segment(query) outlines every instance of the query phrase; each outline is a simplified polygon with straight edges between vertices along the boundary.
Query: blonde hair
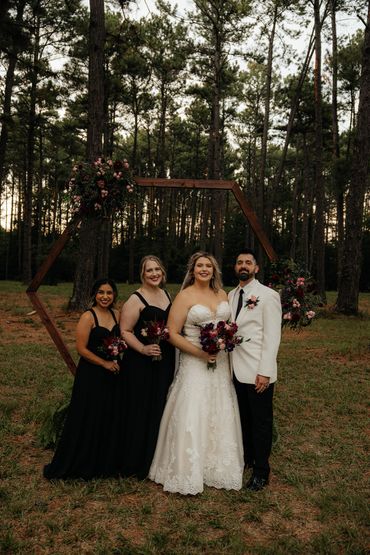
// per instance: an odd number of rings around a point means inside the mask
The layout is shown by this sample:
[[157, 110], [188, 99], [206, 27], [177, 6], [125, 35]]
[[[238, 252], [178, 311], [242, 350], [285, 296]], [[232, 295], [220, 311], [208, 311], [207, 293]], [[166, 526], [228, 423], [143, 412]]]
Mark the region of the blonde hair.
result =
[[195, 280], [194, 275], [194, 270], [196, 263], [198, 259], [203, 257], [208, 259], [212, 263], [213, 269], [213, 275], [210, 281], [210, 286], [213, 291], [217, 293], [222, 287], [221, 272], [217, 261], [214, 256], [207, 252], [202, 251], [198, 251], [191, 256], [188, 262], [187, 268], [187, 272], [184, 279], [181, 289], [185, 289], [193, 284]]
[[145, 266], [148, 261], [152, 261], [158, 264], [162, 272], [162, 280], [160, 284], [160, 287], [164, 287], [166, 283], [167, 277], [166, 271], [162, 262], [157, 256], [153, 255], [146, 255], [141, 259], [140, 264], [140, 279], [143, 284], [144, 280]]

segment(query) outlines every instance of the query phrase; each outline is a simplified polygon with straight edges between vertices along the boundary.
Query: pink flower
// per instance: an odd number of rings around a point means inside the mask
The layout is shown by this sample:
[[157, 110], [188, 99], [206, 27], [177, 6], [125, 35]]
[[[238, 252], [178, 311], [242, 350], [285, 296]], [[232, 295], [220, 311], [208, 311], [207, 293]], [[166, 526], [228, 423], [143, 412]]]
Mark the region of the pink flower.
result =
[[290, 312], [287, 312], [289, 313], [285, 313], [283, 316], [283, 319], [286, 320], [291, 320], [292, 318], [292, 316]]
[[134, 189], [133, 188], [131, 185], [127, 185], [126, 188], [129, 193], [132, 193]]
[[129, 168], [129, 165], [127, 161], [123, 163], [124, 168], [127, 169]]
[[292, 304], [294, 308], [299, 308], [301, 306], [298, 300], [297, 299], [293, 299]]
[[102, 207], [101, 206], [99, 203], [95, 203], [94, 206], [94, 208], [96, 211], [101, 210]]
[[257, 305], [259, 302], [259, 297], [254, 296], [256, 295], [251, 295], [246, 301], [244, 306], [245, 306], [250, 310], [254, 309]]
[[113, 166], [113, 162], [110, 158], [107, 162], [107, 163], [109, 166]]
[[316, 313], [314, 311], [310, 310], [311, 311], [308, 311], [306, 315], [308, 319], [310, 319], [314, 318]]
[[101, 192], [101, 197], [104, 198], [108, 196], [108, 190], [104, 189], [102, 189]]

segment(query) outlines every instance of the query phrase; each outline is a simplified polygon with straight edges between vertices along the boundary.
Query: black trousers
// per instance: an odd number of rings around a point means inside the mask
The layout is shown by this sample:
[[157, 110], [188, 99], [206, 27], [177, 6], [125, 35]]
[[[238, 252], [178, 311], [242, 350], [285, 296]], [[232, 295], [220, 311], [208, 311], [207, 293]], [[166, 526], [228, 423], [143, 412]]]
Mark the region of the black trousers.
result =
[[252, 467], [254, 475], [264, 478], [268, 478], [270, 470], [269, 461], [272, 445], [273, 415], [273, 406], [272, 402], [273, 398], [274, 384], [272, 384], [262, 393], [257, 393], [254, 384], [248, 384], [239, 382], [234, 374], [234, 383], [237, 395], [239, 407], [243, 437], [244, 455], [245, 466]]

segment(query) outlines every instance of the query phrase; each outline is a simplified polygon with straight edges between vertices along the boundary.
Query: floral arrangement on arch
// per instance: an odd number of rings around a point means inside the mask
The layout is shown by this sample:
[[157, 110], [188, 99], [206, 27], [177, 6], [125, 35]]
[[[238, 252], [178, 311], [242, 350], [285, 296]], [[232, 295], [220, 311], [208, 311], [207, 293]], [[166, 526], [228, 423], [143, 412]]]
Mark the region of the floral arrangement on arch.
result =
[[281, 297], [282, 313], [282, 327], [288, 327], [298, 331], [303, 327], [309, 326], [316, 315], [316, 310], [318, 306], [322, 305], [321, 299], [316, 293], [316, 286], [312, 276], [295, 262], [292, 260], [285, 260], [271, 265], [270, 272], [267, 282], [268, 286], [278, 291]]
[[123, 208], [127, 200], [127, 196], [134, 192], [135, 183], [132, 177], [128, 163], [126, 159], [114, 161], [110, 159], [99, 158], [92, 163], [86, 162], [76, 163], [73, 167], [71, 176], [68, 184], [67, 197], [71, 205], [72, 213], [85, 216], [108, 217], [115, 212]]

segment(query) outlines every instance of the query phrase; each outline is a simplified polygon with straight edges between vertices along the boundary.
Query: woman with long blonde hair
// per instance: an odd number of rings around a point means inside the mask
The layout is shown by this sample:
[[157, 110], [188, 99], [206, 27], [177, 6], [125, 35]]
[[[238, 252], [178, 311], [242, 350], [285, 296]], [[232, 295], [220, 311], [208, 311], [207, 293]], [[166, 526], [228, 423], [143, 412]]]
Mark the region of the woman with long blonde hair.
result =
[[[221, 275], [217, 261], [210, 253], [197, 252], [190, 259], [182, 288], [171, 308], [168, 321], [171, 343], [180, 350], [179, 368], [169, 394], [161, 423], [156, 450], [149, 474], [150, 479], [163, 485], [164, 490], [184, 494], [196, 494], [202, 492], [205, 484], [214, 488], [241, 489], [244, 464], [240, 420], [236, 396], [231, 377], [228, 356], [224, 351], [211, 355], [202, 350], [199, 338], [200, 326], [230, 318], [230, 310], [226, 293], [222, 288]], [[208, 369], [208, 364], [217, 362], [215, 370]]]
[[162, 262], [157, 256], [147, 255], [141, 260], [140, 267], [141, 286], [129, 298], [122, 308], [120, 325], [122, 335], [130, 348], [122, 360], [122, 370], [125, 396], [123, 410], [124, 415], [123, 464], [122, 475], [127, 476], [135, 476], [140, 479], [146, 479], [152, 461], [157, 439], [159, 427], [166, 400], [168, 390], [173, 378], [175, 362], [174, 349], [166, 340], [158, 344], [152, 343], [146, 335], [146, 329], [151, 322], [166, 324], [171, 304], [170, 296], [164, 288], [166, 280], [166, 272]]

